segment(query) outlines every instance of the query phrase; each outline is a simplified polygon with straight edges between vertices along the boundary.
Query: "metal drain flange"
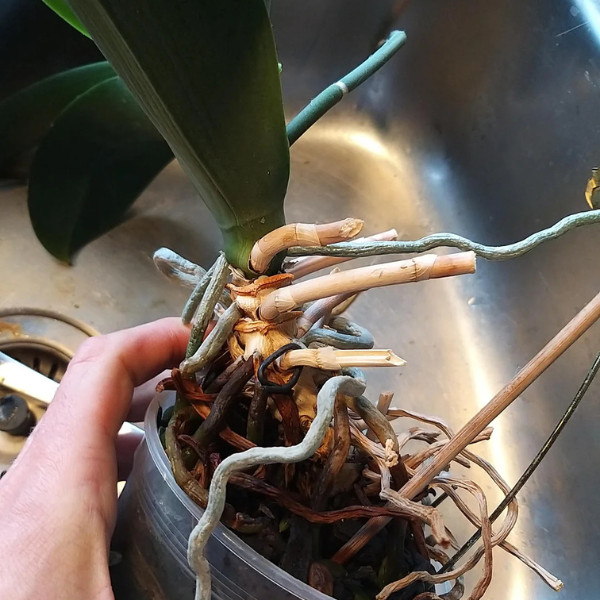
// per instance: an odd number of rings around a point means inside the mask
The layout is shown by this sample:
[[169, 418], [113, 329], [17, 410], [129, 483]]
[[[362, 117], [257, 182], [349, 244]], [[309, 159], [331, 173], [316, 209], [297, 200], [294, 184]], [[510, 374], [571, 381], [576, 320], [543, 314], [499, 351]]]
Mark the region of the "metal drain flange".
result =
[[[69, 362], [79, 345], [90, 336], [97, 335], [96, 331], [81, 321], [44, 309], [26, 308], [0, 309], [0, 351], [55, 381], [60, 382]], [[19, 452], [26, 438], [0, 432], [0, 471], [6, 469]], [[38, 403], [28, 402], [29, 408], [37, 420], [43, 415], [44, 409]], [[0, 386], [0, 394], [9, 393]]]

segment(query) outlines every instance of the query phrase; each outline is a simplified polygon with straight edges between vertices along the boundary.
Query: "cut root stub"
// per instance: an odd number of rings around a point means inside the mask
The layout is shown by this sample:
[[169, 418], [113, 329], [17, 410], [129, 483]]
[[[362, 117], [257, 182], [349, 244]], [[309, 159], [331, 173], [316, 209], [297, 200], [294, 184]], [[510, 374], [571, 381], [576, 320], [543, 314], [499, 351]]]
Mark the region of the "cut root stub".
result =
[[407, 363], [390, 350], [369, 349], [359, 350], [337, 350], [332, 347], [323, 347], [325, 348], [292, 350], [286, 353], [280, 360], [280, 367], [285, 370], [300, 366], [308, 366], [327, 371], [337, 371], [349, 367], [394, 367], [403, 366]]

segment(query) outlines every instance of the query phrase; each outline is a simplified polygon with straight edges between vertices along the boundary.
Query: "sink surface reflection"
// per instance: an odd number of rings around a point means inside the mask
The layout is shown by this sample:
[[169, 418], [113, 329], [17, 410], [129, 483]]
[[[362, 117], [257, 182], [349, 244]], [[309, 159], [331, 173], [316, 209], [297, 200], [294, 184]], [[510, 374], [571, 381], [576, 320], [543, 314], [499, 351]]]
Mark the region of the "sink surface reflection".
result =
[[[600, 77], [600, 8], [589, 0], [549, 3], [544, 1], [479, 3], [473, 0], [400, 2], [346, 0], [273, 2], [273, 17], [283, 65], [282, 81], [290, 115], [317, 92], [356, 65], [392, 27], [406, 30], [409, 40], [398, 56], [369, 82], [346, 99], [293, 147], [287, 215], [290, 221], [332, 220], [352, 215], [366, 220], [369, 233], [396, 226], [402, 238], [411, 239], [437, 231], [451, 231], [492, 245], [516, 241], [570, 213], [585, 210], [584, 189], [588, 175], [600, 156], [600, 130], [597, 117]], [[598, 291], [592, 265], [600, 240], [600, 228], [579, 229], [512, 262], [491, 263], [479, 259], [476, 276], [373, 291], [360, 298], [350, 310], [352, 318], [372, 329], [379, 347], [393, 347], [409, 364], [401, 370], [370, 373], [369, 391], [372, 398], [385, 389], [396, 390], [395, 404], [441, 416], [457, 429]], [[220, 244], [214, 225], [175, 165], [170, 166], [141, 198], [129, 220], [82, 251], [72, 269], [59, 264], [42, 251], [28, 222], [23, 188], [1, 188], [0, 257], [2, 264], [0, 307], [38, 305], [71, 315], [104, 332], [179, 312], [186, 295], [155, 272], [150, 254], [163, 244], [205, 265], [212, 261]], [[509, 539], [565, 582], [564, 597], [573, 600], [595, 597], [600, 588], [594, 549], [600, 541], [600, 510], [595, 500], [600, 488], [594, 465], [600, 458], [600, 408], [596, 385], [562, 436], [521, 494], [519, 523]], [[515, 482], [561, 415], [599, 349], [599, 331], [596, 326], [575, 345], [497, 421], [495, 435], [482, 452], [494, 461], [510, 484]], [[517, 560], [497, 550], [494, 559], [494, 580], [485, 598], [518, 600], [551, 598], [555, 595]], [[464, 540], [473, 529], [457, 527], [455, 533]]]

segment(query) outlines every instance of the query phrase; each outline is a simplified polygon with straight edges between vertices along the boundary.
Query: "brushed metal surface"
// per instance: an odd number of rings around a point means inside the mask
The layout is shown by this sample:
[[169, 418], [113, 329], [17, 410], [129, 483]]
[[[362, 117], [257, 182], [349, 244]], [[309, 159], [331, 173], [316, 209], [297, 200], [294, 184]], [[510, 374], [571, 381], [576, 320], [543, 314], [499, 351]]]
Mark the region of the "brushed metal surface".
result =
[[[437, 231], [452, 231], [486, 243], [510, 243], [585, 207], [584, 192], [587, 177], [600, 158], [599, 94], [600, 76], [600, 4], [591, 0], [552, 2], [545, 0], [478, 2], [474, 0], [395, 2], [348, 0], [273, 2], [273, 14], [283, 67], [282, 80], [289, 115], [363, 59], [390, 27], [405, 29], [409, 40], [397, 57], [361, 89], [353, 93], [293, 147], [287, 215], [289, 221], [328, 221], [350, 215], [366, 219], [368, 233], [395, 227], [406, 240]], [[409, 364], [400, 370], [370, 371], [369, 395], [391, 388], [396, 391], [395, 404], [442, 416], [457, 429], [598, 291], [595, 262], [600, 230], [586, 227], [514, 261], [494, 264], [479, 259], [477, 275], [451, 281], [433, 281], [367, 293], [349, 310], [352, 318], [371, 329], [379, 347], [393, 347]], [[34, 304], [75, 316], [104, 332], [179, 312], [186, 295], [154, 270], [150, 254], [162, 244], [206, 265], [214, 258], [221, 242], [214, 223], [174, 164], [167, 168], [135, 206], [130, 219], [82, 251], [72, 268], [58, 264], [41, 249], [28, 223], [24, 188], [6, 186], [0, 190], [0, 307]], [[600, 460], [600, 405], [596, 383], [557, 444], [521, 494], [520, 520], [510, 539], [565, 582], [564, 599], [581, 600], [597, 596], [600, 586], [595, 549], [600, 541], [599, 479], [596, 466]], [[600, 331], [597, 325], [495, 422], [496, 432], [482, 452], [493, 460], [510, 484], [514, 483], [571, 399], [599, 347]], [[494, 579], [486, 599], [550, 599], [556, 595], [516, 560], [497, 549], [494, 556]], [[464, 540], [473, 528], [457, 526], [454, 532]]]

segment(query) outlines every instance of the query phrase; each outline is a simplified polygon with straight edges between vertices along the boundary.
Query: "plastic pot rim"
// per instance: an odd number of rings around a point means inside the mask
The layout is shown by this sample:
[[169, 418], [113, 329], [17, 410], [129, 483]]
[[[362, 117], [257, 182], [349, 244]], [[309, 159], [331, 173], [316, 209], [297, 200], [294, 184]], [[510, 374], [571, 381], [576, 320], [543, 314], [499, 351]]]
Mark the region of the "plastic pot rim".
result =
[[[288, 592], [304, 600], [331, 600], [330, 596], [324, 594], [297, 579], [261, 555], [245, 543], [234, 533], [219, 522], [212, 535], [214, 539], [264, 577]], [[144, 422], [145, 439], [150, 455], [166, 484], [188, 512], [198, 521], [204, 511], [186, 495], [176, 482], [172, 474], [170, 464], [159, 438], [157, 424], [157, 420], [159, 408], [165, 409], [174, 404], [175, 392], [162, 392], [154, 397], [147, 410]]]

